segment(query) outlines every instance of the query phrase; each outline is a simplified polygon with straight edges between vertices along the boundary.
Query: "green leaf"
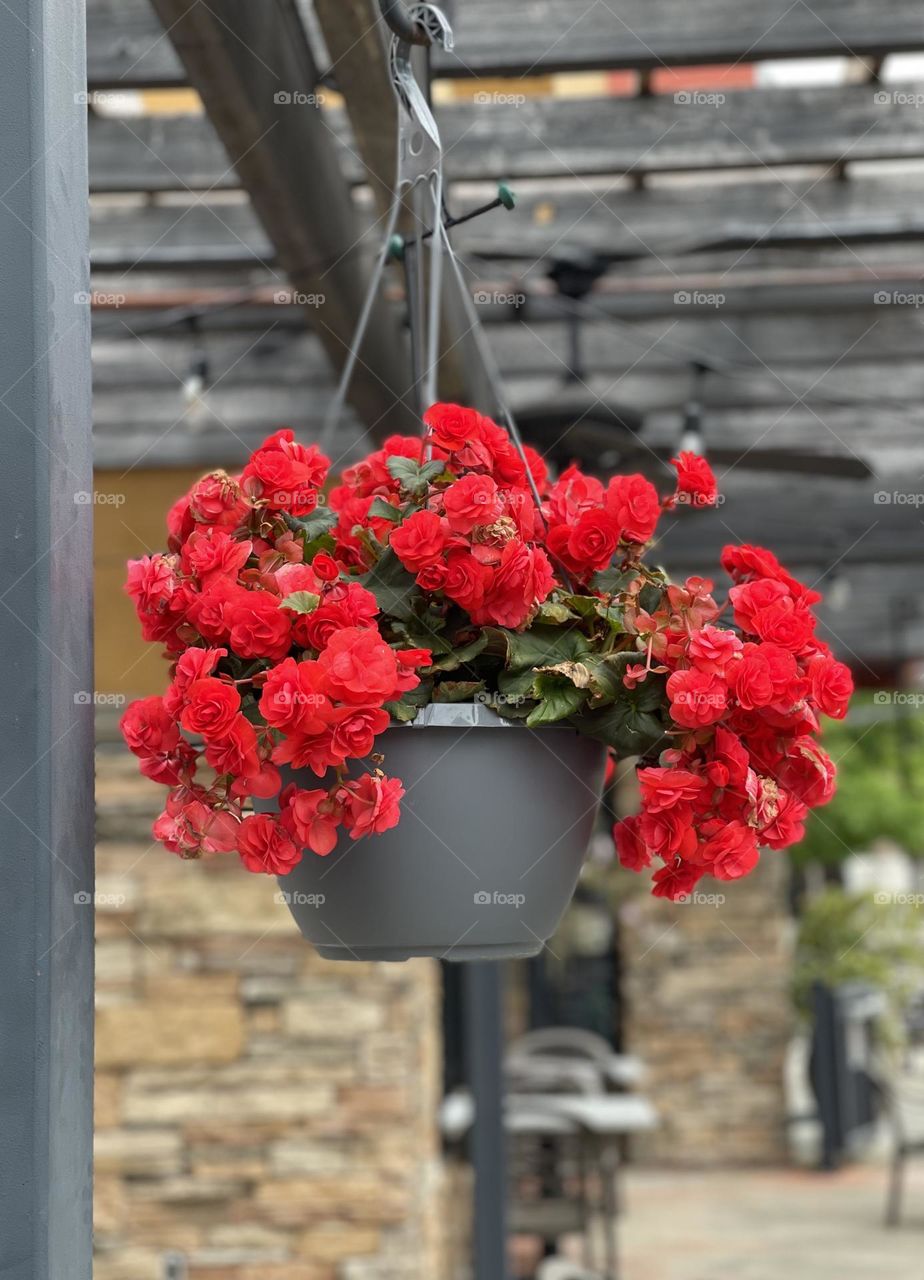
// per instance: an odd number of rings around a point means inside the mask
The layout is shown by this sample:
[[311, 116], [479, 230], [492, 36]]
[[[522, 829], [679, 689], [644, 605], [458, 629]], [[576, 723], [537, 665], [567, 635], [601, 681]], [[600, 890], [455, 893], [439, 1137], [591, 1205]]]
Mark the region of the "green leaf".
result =
[[648, 583], [639, 594], [639, 604], [647, 613], [655, 613], [661, 604], [664, 596], [664, 590], [656, 585]]
[[518, 633], [502, 629], [489, 629], [489, 634], [500, 635], [505, 642], [507, 658], [506, 665], [511, 671], [516, 671], [549, 665], [566, 660], [576, 660], [589, 650], [589, 643], [586, 637], [573, 627], [561, 628], [546, 626], [535, 626], [524, 632]]
[[284, 518], [289, 528], [296, 532], [303, 532], [308, 543], [326, 533], [336, 525], [339, 515], [329, 507], [324, 506], [318, 508], [305, 517], [296, 517], [286, 514]]
[[400, 699], [391, 701], [385, 704], [384, 709], [388, 711], [391, 716], [402, 723], [412, 721], [416, 718], [419, 709], [429, 704], [432, 698], [433, 686], [433, 680], [429, 678], [423, 678], [418, 686], [411, 690], [404, 692]]
[[388, 520], [396, 524], [400, 523], [402, 519], [402, 511], [381, 497], [376, 497], [370, 506], [368, 513], [369, 518], [378, 518]]
[[457, 649], [451, 649], [438, 661], [434, 663], [434, 669], [447, 672], [457, 670], [460, 666], [468, 664], [483, 651], [487, 643], [487, 637], [483, 631], [470, 643]]
[[626, 699], [596, 711], [587, 710], [571, 718], [571, 723], [580, 731], [613, 747], [619, 756], [649, 755], [656, 747], [662, 749], [667, 743], [661, 718], [652, 711], [640, 709], [635, 703]]
[[626, 591], [631, 583], [640, 577], [639, 571], [634, 569], [626, 570], [611, 567], [593, 574], [590, 584], [594, 591], [609, 595], [617, 595]]
[[547, 601], [539, 606], [537, 616], [543, 622], [548, 622], [554, 624], [563, 624], [575, 619], [578, 615], [564, 604], [552, 601]]
[[304, 562], [310, 564], [311, 560], [320, 552], [330, 553], [334, 551], [336, 546], [335, 540], [330, 533], [326, 532], [310, 541], [306, 541], [304, 545]]
[[422, 465], [412, 459], [401, 456], [394, 456], [387, 459], [386, 465], [389, 472], [405, 491], [415, 496], [422, 496], [427, 490], [431, 482], [443, 474], [445, 470], [445, 463], [440, 460], [434, 460]]
[[301, 614], [311, 613], [317, 608], [320, 602], [320, 595], [306, 591], [296, 591], [281, 600], [280, 606], [294, 611]]
[[485, 688], [484, 681], [445, 681], [434, 686], [432, 701], [436, 703], [464, 703], [473, 702], [478, 694], [483, 693]]
[[499, 692], [504, 699], [518, 701], [533, 700], [535, 696], [534, 687], [537, 673], [534, 669], [530, 668], [522, 672], [515, 672], [503, 671], [498, 674], [497, 681]]
[[537, 674], [535, 681], [535, 690], [540, 699], [538, 705], [529, 712], [526, 722], [529, 727], [536, 727], [561, 721], [576, 713], [587, 698], [586, 691], [577, 687], [565, 676], [546, 672]]
[[420, 593], [414, 578], [404, 567], [389, 546], [372, 568], [357, 580], [375, 596], [381, 612], [406, 621], [412, 617], [414, 596]]
[[589, 596], [566, 594], [561, 597], [565, 605], [576, 614], [583, 618], [594, 617], [601, 602], [596, 596]]

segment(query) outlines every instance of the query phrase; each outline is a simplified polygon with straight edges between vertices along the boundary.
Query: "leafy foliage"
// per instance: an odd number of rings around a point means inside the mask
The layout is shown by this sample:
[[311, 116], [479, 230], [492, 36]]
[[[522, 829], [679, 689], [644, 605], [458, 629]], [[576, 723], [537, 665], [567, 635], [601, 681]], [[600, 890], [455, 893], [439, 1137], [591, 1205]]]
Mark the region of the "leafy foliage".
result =
[[878, 838], [888, 838], [914, 856], [924, 856], [924, 717], [901, 705], [891, 708], [878, 701], [881, 695], [869, 694], [855, 699], [855, 710], [846, 721], [827, 724], [823, 742], [838, 767], [839, 785], [837, 795], [827, 807], [809, 817], [805, 838], [792, 853], [797, 862], [835, 863], [870, 848]]

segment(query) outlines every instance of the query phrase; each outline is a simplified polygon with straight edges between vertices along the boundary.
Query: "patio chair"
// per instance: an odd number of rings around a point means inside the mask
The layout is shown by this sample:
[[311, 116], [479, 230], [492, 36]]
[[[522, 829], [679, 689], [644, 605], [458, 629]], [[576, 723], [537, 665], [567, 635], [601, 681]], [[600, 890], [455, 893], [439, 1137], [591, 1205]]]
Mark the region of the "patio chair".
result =
[[519, 1062], [528, 1059], [549, 1063], [560, 1062], [576, 1063], [582, 1062], [598, 1071], [606, 1089], [631, 1089], [640, 1082], [644, 1073], [643, 1063], [637, 1057], [616, 1053], [605, 1039], [593, 1032], [579, 1028], [565, 1027], [547, 1027], [528, 1032], [512, 1043], [508, 1052], [508, 1060]]
[[924, 1155], [924, 1052], [918, 1048], [905, 1056], [900, 1065], [882, 1058], [877, 1061], [874, 1080], [884, 1100], [886, 1117], [892, 1132], [892, 1154], [885, 1212], [885, 1225], [896, 1226], [900, 1224], [906, 1162], [912, 1155]]

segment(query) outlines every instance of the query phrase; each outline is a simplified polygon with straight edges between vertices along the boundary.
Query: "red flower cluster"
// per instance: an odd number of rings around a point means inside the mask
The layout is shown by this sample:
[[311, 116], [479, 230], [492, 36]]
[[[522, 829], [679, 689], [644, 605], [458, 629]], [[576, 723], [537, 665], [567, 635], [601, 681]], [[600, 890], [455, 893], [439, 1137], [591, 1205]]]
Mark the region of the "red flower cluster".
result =
[[[753, 867], [759, 843], [781, 848], [798, 838], [807, 809], [831, 797], [834, 770], [814, 739], [820, 713], [843, 716], [851, 689], [850, 674], [814, 636], [814, 593], [791, 577], [768, 552], [747, 546], [725, 550], [733, 625], [721, 625], [710, 582], [696, 578], [672, 587], [639, 559], [664, 509], [716, 502], [716, 482], [705, 460], [683, 452], [675, 460], [677, 487], [665, 500], [642, 475], [616, 476], [606, 485], [571, 466], [554, 482], [538, 453], [518, 451], [502, 428], [474, 410], [439, 403], [428, 410], [426, 440], [396, 436], [343, 474], [324, 500], [328, 460], [284, 429], [266, 440], [236, 477], [217, 470], [197, 482], [168, 514], [168, 550], [130, 563], [127, 585], [146, 639], [163, 644], [173, 664], [168, 692], [130, 705], [121, 728], [145, 775], [170, 789], [154, 831], [168, 849], [186, 858], [237, 851], [248, 870], [284, 876], [308, 850], [330, 854], [343, 828], [352, 841], [396, 825], [404, 786], [380, 772], [376, 741], [396, 717], [410, 720], [428, 699], [500, 692], [497, 649], [480, 630], [488, 626], [516, 632], [541, 623], [536, 651], [578, 661], [539, 658], [533, 672], [512, 668], [532, 724], [566, 720], [599, 737], [621, 750], [668, 733], [672, 748], [641, 771], [643, 812], [615, 830], [620, 859], [636, 869], [660, 857], [655, 892], [676, 898], [707, 872], [728, 880]], [[304, 788], [281, 772], [310, 770], [321, 783]], [[276, 812], [244, 813], [249, 799], [275, 801]], [[640, 715], [638, 729], [613, 711]]]
[[[699, 506], [716, 502], [716, 481], [705, 460], [686, 453], [673, 461], [679, 477], [676, 493], [662, 503], [653, 485], [641, 475], [615, 476], [607, 486], [571, 465], [553, 485], [540, 455], [526, 446], [529, 473], [505, 430], [474, 410], [451, 404], [436, 404], [426, 412], [427, 442], [395, 436], [362, 463], [344, 473], [342, 485], [330, 492], [331, 505], [340, 513], [337, 553], [345, 563], [368, 565], [368, 553], [357, 533], [357, 526], [367, 529], [380, 541], [386, 541], [425, 592], [438, 593], [465, 609], [474, 623], [520, 629], [557, 584], [555, 566], [565, 570], [576, 583], [585, 585], [595, 572], [608, 566], [618, 549], [636, 548], [652, 539], [661, 511], [694, 494]], [[425, 505], [395, 529], [373, 504], [378, 498], [397, 507], [402, 483], [388, 467], [389, 458], [402, 457], [420, 463], [426, 443], [433, 457], [444, 462], [450, 485], [431, 489]], [[537, 510], [533, 486], [542, 501]]]
[[[238, 479], [218, 472], [204, 478], [169, 513], [170, 551], [130, 563], [127, 590], [134, 600], [145, 637], [162, 642], [176, 659], [166, 695], [135, 701], [122, 716], [121, 731], [145, 775], [172, 788], [153, 832], [169, 849], [185, 858], [237, 850], [248, 870], [285, 875], [301, 858], [304, 847], [325, 855], [334, 847], [341, 823], [354, 838], [385, 831], [397, 822], [402, 785], [374, 771], [352, 779], [344, 769], [348, 761], [367, 759], [390, 720], [384, 705], [418, 685], [417, 668], [429, 666], [429, 651], [394, 649], [379, 635], [376, 598], [356, 581], [342, 581], [340, 564], [322, 553], [305, 562], [304, 546], [285, 517], [306, 515], [317, 509], [328, 463], [314, 448], [297, 445], [291, 431], [279, 431], [257, 450]], [[282, 791], [279, 815], [243, 815], [247, 797], [268, 799], [280, 793], [284, 765], [312, 769], [320, 778], [335, 770], [336, 780], [324, 789], [301, 790], [292, 783]], [[196, 774], [204, 759], [215, 780], [201, 783]]]
[[639, 871], [657, 857], [662, 864], [654, 875], [654, 894], [675, 899], [688, 895], [705, 873], [726, 881], [747, 874], [757, 864], [760, 845], [783, 849], [801, 839], [808, 810], [833, 798], [835, 767], [813, 737], [819, 727], [819, 714], [843, 718], [853, 687], [850, 672], [815, 635], [815, 620], [810, 607], [822, 597], [792, 577], [769, 551], [749, 546], [728, 546], [721, 562], [735, 583], [728, 594], [736, 631], [714, 625], [722, 612], [712, 597], [712, 582], [691, 578], [682, 586], [668, 587], [665, 604], [652, 615], [636, 607], [629, 622], [648, 661], [630, 669], [625, 680], [636, 686], [654, 672], [669, 673], [666, 686], [677, 743], [663, 753], [657, 766], [639, 769], [642, 813], [617, 823], [614, 834], [621, 864]]

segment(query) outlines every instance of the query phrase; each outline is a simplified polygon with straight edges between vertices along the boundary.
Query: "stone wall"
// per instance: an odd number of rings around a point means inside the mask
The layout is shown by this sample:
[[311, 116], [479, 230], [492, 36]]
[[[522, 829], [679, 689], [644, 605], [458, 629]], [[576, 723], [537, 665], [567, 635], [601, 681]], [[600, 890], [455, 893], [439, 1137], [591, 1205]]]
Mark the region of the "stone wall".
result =
[[243, 872], [234, 857], [186, 865], [149, 841], [149, 825], [163, 791], [138, 777], [135, 761], [111, 742], [103, 742], [98, 753], [96, 1280], [163, 1280], [166, 1254], [183, 1254], [189, 1280], [431, 1280], [442, 1275], [440, 1158], [435, 1119], [439, 1098], [439, 973], [424, 960], [403, 965], [336, 964], [321, 961], [296, 932], [285, 907], [274, 903], [275, 882]]
[[626, 898], [620, 912], [625, 981], [627, 1049], [642, 1056], [648, 1069], [644, 1089], [660, 1109], [661, 1125], [656, 1134], [635, 1144], [636, 1155], [661, 1163], [719, 1165], [782, 1163], [787, 1157], [783, 1071], [793, 1018], [790, 994], [793, 934], [785, 899], [787, 865], [785, 853], [766, 851], [754, 876], [732, 884], [702, 881], [696, 900], [677, 906], [639, 893], [639, 880], [624, 873]]

